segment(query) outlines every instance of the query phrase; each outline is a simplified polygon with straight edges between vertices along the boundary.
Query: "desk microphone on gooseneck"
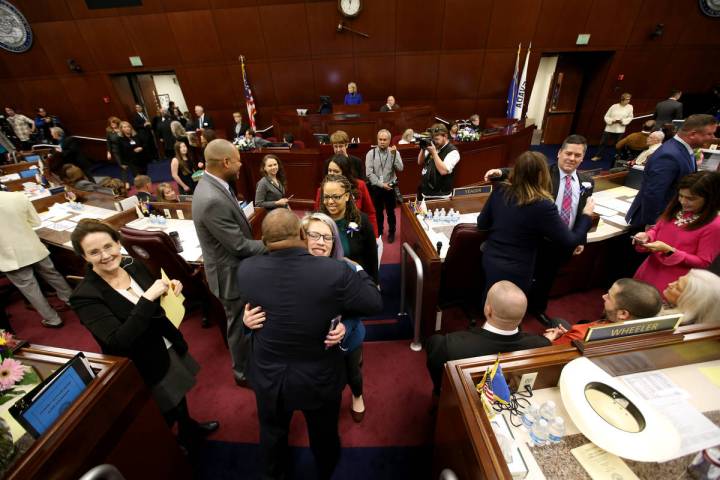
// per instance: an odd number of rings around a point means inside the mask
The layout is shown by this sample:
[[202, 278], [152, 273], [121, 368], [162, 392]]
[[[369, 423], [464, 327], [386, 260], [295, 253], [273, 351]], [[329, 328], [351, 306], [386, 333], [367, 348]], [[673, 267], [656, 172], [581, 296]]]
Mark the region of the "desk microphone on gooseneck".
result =
[[436, 248], [438, 256], [442, 255], [441, 254], [441, 251], [443, 243], [442, 241], [438, 241], [436, 244]]

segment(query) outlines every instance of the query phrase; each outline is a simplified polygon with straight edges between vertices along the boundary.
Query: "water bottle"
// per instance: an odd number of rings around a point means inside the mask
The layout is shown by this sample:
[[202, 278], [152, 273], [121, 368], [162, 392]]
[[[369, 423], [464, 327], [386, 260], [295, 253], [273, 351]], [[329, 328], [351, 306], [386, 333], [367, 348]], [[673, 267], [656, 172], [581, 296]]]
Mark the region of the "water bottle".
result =
[[545, 445], [548, 441], [548, 432], [549, 430], [548, 423], [545, 419], [541, 418], [534, 423], [531, 431], [530, 436], [532, 440], [534, 445], [539, 446]]
[[540, 410], [540, 418], [546, 420], [549, 424], [556, 416], [556, 406], [554, 401], [548, 400], [541, 405]]
[[548, 435], [548, 439], [550, 443], [558, 443], [562, 438], [565, 434], [565, 423], [563, 418], [558, 416], [552, 422], [549, 427]]
[[433, 221], [433, 215], [432, 211], [428, 211], [426, 217], [427, 220], [431, 222]]
[[540, 418], [539, 409], [538, 405], [532, 404], [527, 411], [523, 414], [522, 419], [523, 424], [528, 431], [531, 431], [533, 424]]
[[433, 213], [433, 218], [437, 221], [439, 221], [440, 214], [440, 210], [437, 208], [436, 208]]

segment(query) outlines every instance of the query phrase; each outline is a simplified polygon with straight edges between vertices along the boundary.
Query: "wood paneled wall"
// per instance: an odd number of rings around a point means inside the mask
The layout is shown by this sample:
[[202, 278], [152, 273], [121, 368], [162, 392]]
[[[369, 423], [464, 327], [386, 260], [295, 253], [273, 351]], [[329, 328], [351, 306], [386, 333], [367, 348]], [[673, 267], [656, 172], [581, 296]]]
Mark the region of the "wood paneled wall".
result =
[[[0, 51], [0, 100], [30, 114], [39, 104], [61, 117], [75, 133], [101, 135], [106, 117], [123, 111], [108, 74], [138, 71], [175, 70], [189, 106], [200, 102], [221, 127], [230, 127], [232, 110], [245, 109], [238, 56], [245, 54], [259, 115], [259, 126], [269, 125], [276, 108], [315, 107], [319, 95], [328, 94], [341, 103], [348, 81], [355, 80], [366, 100], [378, 108], [389, 93], [395, 95], [400, 105], [431, 104], [446, 118], [464, 118], [477, 111], [483, 117], [502, 116], [518, 43], [533, 44], [528, 83], [530, 89], [542, 52], [597, 50], [616, 51], [609, 67], [588, 94], [577, 126], [593, 139], [602, 129], [602, 115], [622, 90], [631, 92], [636, 113], [648, 111], [675, 86], [687, 92], [703, 92], [720, 79], [720, 20], [702, 16], [696, 0], [433, 0], [366, 0], [360, 17], [347, 23], [353, 28], [370, 34], [369, 40], [334, 30], [340, 19], [336, 1], [292, 0], [143, 0], [143, 7], [89, 10], [83, 0], [10, 0], [27, 16], [36, 37], [32, 49], [22, 55]], [[591, 33], [589, 46], [575, 47], [578, 33]], [[127, 57], [139, 54], [145, 67], [133, 70]], [[658, 23], [666, 25], [663, 37], [652, 40], [650, 34]], [[65, 63], [73, 57], [84, 72], [72, 74]]]

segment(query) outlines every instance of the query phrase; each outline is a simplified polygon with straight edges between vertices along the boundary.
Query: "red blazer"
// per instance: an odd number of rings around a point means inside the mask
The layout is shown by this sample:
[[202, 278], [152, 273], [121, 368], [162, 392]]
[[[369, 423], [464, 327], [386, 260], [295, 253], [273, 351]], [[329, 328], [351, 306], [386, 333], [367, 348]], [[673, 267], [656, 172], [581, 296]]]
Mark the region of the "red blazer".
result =
[[587, 332], [591, 327], [595, 327], [608, 322], [601, 322], [597, 321], [592, 323], [577, 324], [573, 325], [571, 329], [567, 332], [554, 341], [553, 340], [553, 345], [567, 345], [572, 343], [572, 340], [584, 340]]
[[[355, 199], [356, 205], [359, 210], [367, 215], [372, 226], [376, 239], [378, 235], [378, 230], [376, 212], [373, 202], [366, 184], [363, 180], [356, 180], [356, 186], [360, 197]], [[321, 190], [319, 187], [317, 190], [314, 208], [319, 212], [320, 204]]]

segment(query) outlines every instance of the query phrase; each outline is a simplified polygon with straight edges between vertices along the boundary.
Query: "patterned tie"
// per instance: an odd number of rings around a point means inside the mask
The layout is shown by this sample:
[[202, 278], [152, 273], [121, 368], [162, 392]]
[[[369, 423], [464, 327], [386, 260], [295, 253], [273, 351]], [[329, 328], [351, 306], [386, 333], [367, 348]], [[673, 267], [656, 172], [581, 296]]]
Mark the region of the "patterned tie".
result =
[[572, 213], [572, 194], [571, 179], [570, 175], [565, 175], [565, 183], [564, 190], [560, 215], [565, 224], [569, 227]]

